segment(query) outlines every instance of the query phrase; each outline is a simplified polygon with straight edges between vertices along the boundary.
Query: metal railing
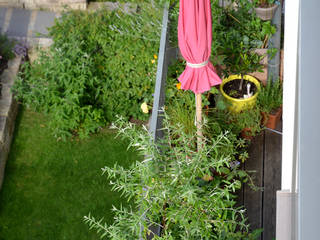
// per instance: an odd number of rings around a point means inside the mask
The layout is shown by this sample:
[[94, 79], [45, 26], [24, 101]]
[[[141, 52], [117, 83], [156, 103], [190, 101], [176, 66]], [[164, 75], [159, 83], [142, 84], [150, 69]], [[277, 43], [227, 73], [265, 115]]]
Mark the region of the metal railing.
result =
[[[153, 106], [149, 131], [152, 137], [155, 142], [159, 139], [163, 137], [162, 125], [163, 117], [163, 109], [165, 102], [165, 86], [167, 75], [169, 62], [172, 57], [172, 52], [169, 47], [169, 8], [168, 4], [165, 4], [163, 12], [162, 27], [159, 52], [158, 55], [158, 61], [156, 79]], [[161, 227], [158, 225], [154, 226], [148, 226], [151, 233], [146, 236], [148, 240], [153, 238], [155, 235], [160, 236], [161, 232]], [[140, 234], [140, 240], [145, 239], [143, 235], [144, 233], [144, 228], [141, 223]], [[141, 218], [147, 221], [147, 213], [144, 213]]]

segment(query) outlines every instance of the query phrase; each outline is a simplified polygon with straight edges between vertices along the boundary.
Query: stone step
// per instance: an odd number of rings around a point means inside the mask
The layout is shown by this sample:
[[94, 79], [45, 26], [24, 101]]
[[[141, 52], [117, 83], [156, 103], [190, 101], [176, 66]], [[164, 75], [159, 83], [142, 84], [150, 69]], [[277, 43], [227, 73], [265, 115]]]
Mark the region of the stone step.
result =
[[48, 28], [54, 25], [55, 18], [59, 18], [60, 14], [48, 11], [28, 10], [20, 8], [0, 7], [0, 30], [2, 34], [6, 34], [10, 38], [14, 38], [25, 42], [34, 46], [34, 45], [47, 46], [53, 43], [48, 35]]

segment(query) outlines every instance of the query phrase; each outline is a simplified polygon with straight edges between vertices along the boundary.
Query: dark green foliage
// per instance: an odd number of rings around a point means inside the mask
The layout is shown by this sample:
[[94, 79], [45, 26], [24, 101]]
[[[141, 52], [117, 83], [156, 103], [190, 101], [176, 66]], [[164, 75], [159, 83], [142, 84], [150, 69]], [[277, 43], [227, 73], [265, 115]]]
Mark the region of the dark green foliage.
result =
[[239, 7], [235, 9], [230, 7], [226, 8], [219, 7], [217, 0], [212, 6], [213, 28], [213, 34], [212, 57], [214, 65], [218, 65], [223, 66], [223, 73], [226, 77], [231, 74], [239, 74], [244, 75], [250, 73], [250, 72], [261, 71], [262, 67], [260, 62], [264, 56], [261, 56], [254, 52], [255, 49], [260, 48], [265, 48], [269, 37], [275, 33], [275, 27], [268, 21], [264, 22], [255, 16], [253, 9], [253, 4], [247, 2], [247, 0], [234, 0], [238, 5]]
[[254, 136], [261, 131], [261, 117], [260, 110], [256, 107], [250, 109], [244, 110], [239, 113], [231, 113], [230, 115], [230, 119], [231, 125], [235, 128], [234, 132], [240, 132], [246, 128], [250, 129], [250, 135]]
[[15, 56], [13, 50], [15, 43], [15, 42], [8, 39], [6, 35], [4, 35], [0, 34], [0, 57], [1, 55], [2, 59], [7, 60], [11, 59]]
[[19, 76], [14, 87], [14, 91], [17, 97], [27, 105], [41, 112], [48, 113], [51, 119], [50, 124], [56, 137], [64, 137], [76, 134], [84, 137], [102, 127], [108, 122], [114, 120], [115, 115], [119, 114], [128, 119], [132, 117], [137, 119], [146, 120], [147, 116], [140, 111], [141, 102], [151, 102], [156, 70], [160, 27], [160, 10], [144, 4], [140, 14], [127, 15], [120, 11], [110, 13], [106, 11], [91, 13], [76, 11], [64, 14], [49, 31], [54, 43], [48, 52], [43, 52], [38, 60], [33, 64], [25, 64], [24, 73]]

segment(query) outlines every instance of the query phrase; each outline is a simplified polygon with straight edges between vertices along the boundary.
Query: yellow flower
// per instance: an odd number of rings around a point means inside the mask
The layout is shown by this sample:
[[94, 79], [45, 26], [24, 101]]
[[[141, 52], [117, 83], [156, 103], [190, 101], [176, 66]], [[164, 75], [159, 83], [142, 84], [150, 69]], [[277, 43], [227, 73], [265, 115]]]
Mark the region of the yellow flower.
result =
[[144, 102], [143, 104], [142, 102], [141, 108], [143, 113], [147, 113], [145, 114], [149, 113], [149, 111], [148, 106], [146, 102]]
[[153, 60], [152, 58], [151, 63], [154, 64], [155, 62], [154, 58]]
[[157, 59], [158, 57], [155, 53], [154, 55], [154, 59]]
[[181, 87], [181, 83], [180, 82], [176, 84], [177, 89], [179, 89], [180, 91]]

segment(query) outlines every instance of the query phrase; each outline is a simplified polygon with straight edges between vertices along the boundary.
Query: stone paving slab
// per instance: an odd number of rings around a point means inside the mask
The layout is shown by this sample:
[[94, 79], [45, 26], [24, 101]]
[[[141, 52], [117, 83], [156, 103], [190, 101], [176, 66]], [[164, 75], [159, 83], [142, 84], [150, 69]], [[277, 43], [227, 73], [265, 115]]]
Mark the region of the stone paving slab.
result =
[[0, 30], [2, 34], [6, 34], [8, 37], [17, 39], [18, 40], [26, 42], [31, 46], [40, 45], [49, 46], [52, 42], [48, 35], [48, 28], [53, 26], [56, 18], [60, 18], [60, 14], [48, 11], [33, 10], [29, 10], [21, 8], [0, 7]]
[[26, 37], [27, 37], [28, 31], [28, 29], [31, 13], [32, 12], [17, 8], [13, 8], [15, 9], [12, 9], [12, 13], [8, 29], [5, 33], [9, 36]]
[[37, 14], [34, 26], [33, 34], [32, 37], [39, 37], [39, 33], [41, 37], [42, 36], [47, 36], [48, 34], [48, 27], [50, 27], [54, 25], [54, 22], [57, 16], [55, 13], [46, 11], [37, 11]]
[[[7, 9], [8, 8], [0, 8], [0, 23], [4, 23], [5, 21], [5, 16]], [[3, 24], [1, 24], [0, 26], [0, 30], [2, 33], [3, 28]]]
[[[56, 19], [60, 17], [62, 13], [57, 13], [52, 11], [48, 11], [36, 10], [21, 8], [17, 8], [6, 6], [2, 6], [0, 3], [0, 32], [10, 37], [26, 42], [32, 46], [44, 44], [45, 47], [49, 46], [52, 42], [48, 35], [48, 29], [54, 25]], [[127, 13], [132, 13], [137, 11], [137, 4], [127, 3], [122, 4], [111, 2], [93, 2], [88, 5], [88, 10], [93, 11], [103, 8], [111, 11], [120, 8]]]

